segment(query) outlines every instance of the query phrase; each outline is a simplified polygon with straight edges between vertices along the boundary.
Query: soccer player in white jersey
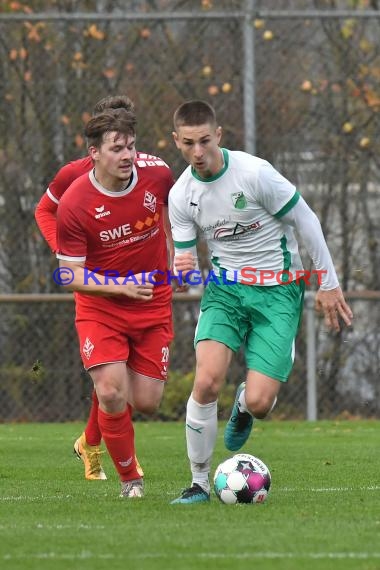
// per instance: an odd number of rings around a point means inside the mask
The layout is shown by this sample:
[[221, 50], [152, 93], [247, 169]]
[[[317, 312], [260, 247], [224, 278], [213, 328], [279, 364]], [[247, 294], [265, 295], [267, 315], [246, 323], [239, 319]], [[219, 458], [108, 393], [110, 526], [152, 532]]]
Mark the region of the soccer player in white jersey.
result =
[[287, 381], [293, 365], [295, 339], [301, 317], [305, 282], [294, 229], [302, 239], [318, 273], [320, 287], [316, 296], [316, 307], [323, 312], [327, 326], [339, 331], [339, 316], [348, 327], [353, 315], [343, 296], [329, 251], [317, 217], [297, 191], [295, 187], [266, 161], [241, 151], [232, 151], [219, 147], [223, 129], [218, 126], [214, 109], [204, 101], [188, 101], [181, 105], [174, 114], [174, 141], [189, 165], [171, 189], [169, 196], [169, 211], [175, 247], [175, 270], [183, 273], [192, 269], [196, 252], [197, 230], [201, 229], [209, 247], [213, 276], [206, 287], [201, 303], [201, 311], [195, 335], [196, 370], [193, 388], [187, 404], [186, 427], [187, 450], [192, 474], [192, 484], [172, 503], [189, 504], [208, 501], [210, 497], [209, 471], [217, 433], [217, 398], [224, 381], [233, 353], [244, 347], [247, 366], [246, 380], [238, 388], [231, 416], [226, 427], [224, 439], [227, 450], [236, 451], [242, 447], [250, 435], [254, 418], [264, 418], [274, 406], [281, 384]]

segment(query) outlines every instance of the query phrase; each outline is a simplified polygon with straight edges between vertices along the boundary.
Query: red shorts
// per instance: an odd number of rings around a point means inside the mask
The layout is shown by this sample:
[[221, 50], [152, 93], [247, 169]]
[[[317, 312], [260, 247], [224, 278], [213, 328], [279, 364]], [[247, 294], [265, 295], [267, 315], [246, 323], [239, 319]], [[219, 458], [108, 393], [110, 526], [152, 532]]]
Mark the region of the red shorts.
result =
[[113, 319], [107, 323], [98, 321], [81, 319], [76, 321], [76, 326], [79, 339], [82, 362], [86, 370], [98, 365], [123, 361], [127, 362], [129, 367], [139, 373], [156, 379], [167, 380], [169, 361], [169, 346], [173, 336], [171, 312], [163, 317], [162, 313], [142, 314], [132, 314], [119, 320]]

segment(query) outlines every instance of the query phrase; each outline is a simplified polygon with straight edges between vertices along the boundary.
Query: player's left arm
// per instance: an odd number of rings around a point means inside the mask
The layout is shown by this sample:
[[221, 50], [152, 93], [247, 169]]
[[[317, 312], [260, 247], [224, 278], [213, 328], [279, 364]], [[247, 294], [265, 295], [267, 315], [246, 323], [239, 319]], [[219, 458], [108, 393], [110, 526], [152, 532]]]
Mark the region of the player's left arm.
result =
[[59, 170], [49, 184], [47, 190], [43, 195], [37, 205], [35, 211], [35, 219], [41, 233], [48, 244], [52, 252], [56, 254], [57, 248], [57, 240], [56, 236], [57, 230], [57, 211], [60, 199], [64, 193], [77, 176], [72, 163], [68, 163]]
[[45, 192], [37, 204], [35, 211], [35, 220], [42, 235], [48, 244], [54, 254], [57, 250], [56, 227], [56, 215], [58, 204], [51, 200], [47, 193]]
[[346, 325], [350, 327], [353, 316], [351, 309], [345, 300], [341, 289], [339, 283], [330, 253], [322, 231], [321, 225], [316, 215], [301, 196], [296, 204], [279, 219], [295, 228], [303, 241], [316, 269], [319, 273], [319, 281], [320, 287], [316, 295], [316, 309], [323, 312], [325, 320], [326, 326], [339, 332], [340, 328], [338, 317], [341, 317]]

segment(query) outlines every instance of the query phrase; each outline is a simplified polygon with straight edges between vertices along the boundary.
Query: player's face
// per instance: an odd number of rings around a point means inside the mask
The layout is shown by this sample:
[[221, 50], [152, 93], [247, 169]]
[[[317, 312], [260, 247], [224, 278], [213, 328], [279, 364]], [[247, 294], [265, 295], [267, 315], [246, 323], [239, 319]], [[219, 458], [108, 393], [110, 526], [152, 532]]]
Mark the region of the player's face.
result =
[[109, 132], [104, 135], [102, 144], [99, 148], [91, 147], [89, 150], [95, 164], [95, 175], [106, 188], [112, 190], [116, 190], [125, 187], [131, 176], [136, 153], [135, 144], [135, 136], [130, 135], [127, 137], [119, 133], [113, 132]]
[[216, 127], [210, 124], [193, 126], [180, 126], [177, 131], [173, 133], [174, 140], [177, 147], [181, 152], [183, 157], [195, 170], [203, 179], [217, 174], [221, 169], [223, 165], [223, 160], [219, 146], [222, 131], [220, 127]]

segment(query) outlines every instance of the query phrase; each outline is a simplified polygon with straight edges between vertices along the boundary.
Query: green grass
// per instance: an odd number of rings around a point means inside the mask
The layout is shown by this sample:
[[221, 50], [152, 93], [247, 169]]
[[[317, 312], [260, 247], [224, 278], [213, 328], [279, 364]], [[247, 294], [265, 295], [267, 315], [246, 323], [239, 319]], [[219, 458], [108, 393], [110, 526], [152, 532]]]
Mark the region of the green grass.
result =
[[[316, 570], [380, 570], [380, 423], [373, 421], [303, 423], [305, 422], [260, 422], [244, 451], [258, 455], [269, 467], [272, 474], [272, 487], [267, 501], [260, 505], [223, 506], [214, 496], [209, 504], [186, 506], [168, 504], [189, 481], [183, 424], [165, 423], [136, 423], [136, 435], [138, 455], [146, 474], [146, 497], [141, 500], [122, 500], [118, 498], [119, 483], [108, 456], [104, 456], [104, 467], [108, 476], [108, 481], [89, 482], [84, 479], [82, 465], [71, 453], [73, 442], [82, 430], [82, 424], [32, 424], [0, 425], [0, 566], [2, 570], [99, 570], [179, 570], [256, 568], [262, 570]], [[223, 447], [221, 425], [213, 467], [230, 455]]]

